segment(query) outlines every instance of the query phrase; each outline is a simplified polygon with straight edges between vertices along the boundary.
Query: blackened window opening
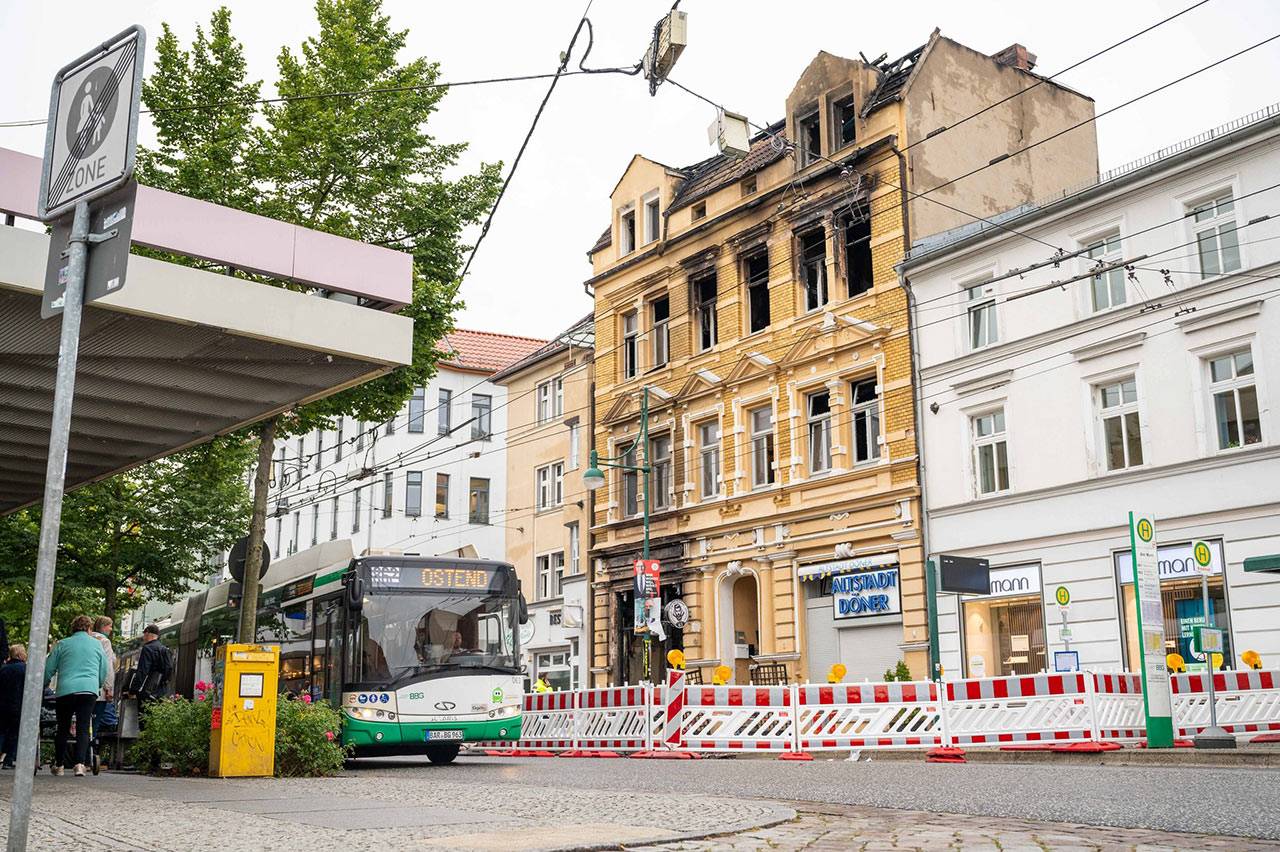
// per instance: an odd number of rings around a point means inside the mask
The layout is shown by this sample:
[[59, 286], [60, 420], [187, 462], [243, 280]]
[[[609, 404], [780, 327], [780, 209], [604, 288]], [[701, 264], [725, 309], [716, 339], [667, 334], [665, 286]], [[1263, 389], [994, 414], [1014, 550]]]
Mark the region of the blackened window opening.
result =
[[873, 285], [873, 272], [870, 242], [871, 232], [869, 219], [851, 217], [846, 220], [844, 231], [845, 249], [845, 260], [848, 296], [852, 297], [870, 291]]
[[816, 310], [827, 303], [828, 297], [826, 276], [825, 237], [822, 229], [816, 229], [800, 235], [801, 253], [801, 276], [805, 290], [805, 309], [809, 311]]
[[856, 113], [854, 100], [852, 95], [839, 100], [833, 104], [833, 116], [837, 146], [841, 148], [855, 142], [856, 136]]
[[716, 310], [717, 298], [717, 277], [712, 273], [694, 281], [693, 286], [696, 302], [696, 313], [698, 325], [698, 333], [699, 351], [709, 350], [717, 343], [718, 335]]
[[769, 262], [767, 249], [748, 256], [744, 262], [748, 293], [749, 329], [753, 334], [770, 326], [769, 277]]

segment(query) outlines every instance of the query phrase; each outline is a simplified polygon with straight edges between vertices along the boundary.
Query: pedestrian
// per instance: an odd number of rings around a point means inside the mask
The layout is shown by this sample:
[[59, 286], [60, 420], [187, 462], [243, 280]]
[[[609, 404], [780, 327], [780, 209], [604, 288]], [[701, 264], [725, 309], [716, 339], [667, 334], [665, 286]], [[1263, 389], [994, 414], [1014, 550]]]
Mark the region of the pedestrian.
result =
[[26, 650], [22, 644], [15, 644], [8, 647], [7, 652], [8, 661], [0, 668], [0, 768], [12, 769], [16, 757], [26, 670]]
[[137, 665], [131, 679], [130, 692], [138, 698], [140, 707], [165, 695], [165, 688], [174, 669], [168, 649], [159, 641], [160, 629], [154, 623], [144, 628], [143, 637], [144, 643], [140, 651]]
[[553, 691], [543, 675], [539, 675], [534, 685], [533, 690], [536, 693], [545, 693]]
[[88, 758], [91, 721], [96, 700], [107, 679], [108, 664], [106, 655], [100, 643], [91, 633], [92, 621], [87, 615], [79, 615], [72, 622], [71, 635], [56, 644], [44, 674], [44, 686], [48, 685], [53, 677], [57, 675], [56, 696], [56, 710], [57, 722], [53, 774], [61, 775], [68, 762], [68, 741], [73, 717], [77, 728], [74, 749], [74, 775], [84, 776]]
[[114, 697], [113, 692], [115, 684], [117, 668], [117, 659], [110, 638], [113, 628], [113, 621], [110, 617], [100, 616], [95, 619], [91, 635], [99, 641], [107, 657], [108, 663], [108, 674], [106, 683], [101, 691], [95, 704], [94, 716], [95, 728], [99, 732], [114, 728], [118, 721], [113, 702]]

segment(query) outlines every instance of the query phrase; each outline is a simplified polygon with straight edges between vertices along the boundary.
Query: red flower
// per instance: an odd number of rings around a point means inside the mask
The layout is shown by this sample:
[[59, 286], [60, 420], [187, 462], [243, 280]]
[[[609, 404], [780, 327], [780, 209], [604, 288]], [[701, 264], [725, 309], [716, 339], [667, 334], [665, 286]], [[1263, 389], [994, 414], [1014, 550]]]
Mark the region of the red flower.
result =
[[304, 694], [300, 697], [304, 704], [308, 704], [312, 703], [312, 697], [308, 694]]
[[335, 739], [335, 735], [333, 731], [326, 731], [326, 735], [327, 739], [331, 742]]

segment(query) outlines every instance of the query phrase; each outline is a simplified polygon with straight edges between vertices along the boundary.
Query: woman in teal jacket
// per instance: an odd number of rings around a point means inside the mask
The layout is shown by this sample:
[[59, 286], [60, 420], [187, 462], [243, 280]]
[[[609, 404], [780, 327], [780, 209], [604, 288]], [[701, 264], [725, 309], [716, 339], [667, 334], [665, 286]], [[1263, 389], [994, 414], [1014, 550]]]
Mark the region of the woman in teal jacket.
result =
[[92, 621], [86, 614], [73, 619], [71, 635], [57, 643], [48, 661], [43, 683], [47, 687], [56, 674], [56, 703], [57, 723], [53, 775], [61, 775], [67, 763], [67, 744], [72, 717], [76, 719], [76, 734], [74, 772], [76, 776], [84, 776], [88, 757], [90, 723], [97, 696], [107, 679], [108, 662], [101, 644], [91, 633]]

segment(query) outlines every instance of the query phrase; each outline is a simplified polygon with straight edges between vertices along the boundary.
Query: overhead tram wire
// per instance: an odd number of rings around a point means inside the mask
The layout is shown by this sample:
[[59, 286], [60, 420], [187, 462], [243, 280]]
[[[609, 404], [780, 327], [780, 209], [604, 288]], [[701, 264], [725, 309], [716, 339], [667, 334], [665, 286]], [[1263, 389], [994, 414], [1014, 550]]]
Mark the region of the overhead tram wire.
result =
[[[413, 85], [324, 92], [311, 94], [240, 100], [213, 101], [138, 110], [140, 115], [174, 112], [221, 109], [226, 107], [260, 105], [338, 98], [360, 98], [388, 94], [531, 81], [570, 76], [613, 73], [631, 75], [635, 73], [631, 68], [616, 67], [610, 68], [568, 70], [561, 73], [553, 72]], [[14, 128], [46, 125], [47, 118], [25, 120], [0, 121], [0, 128]]]

